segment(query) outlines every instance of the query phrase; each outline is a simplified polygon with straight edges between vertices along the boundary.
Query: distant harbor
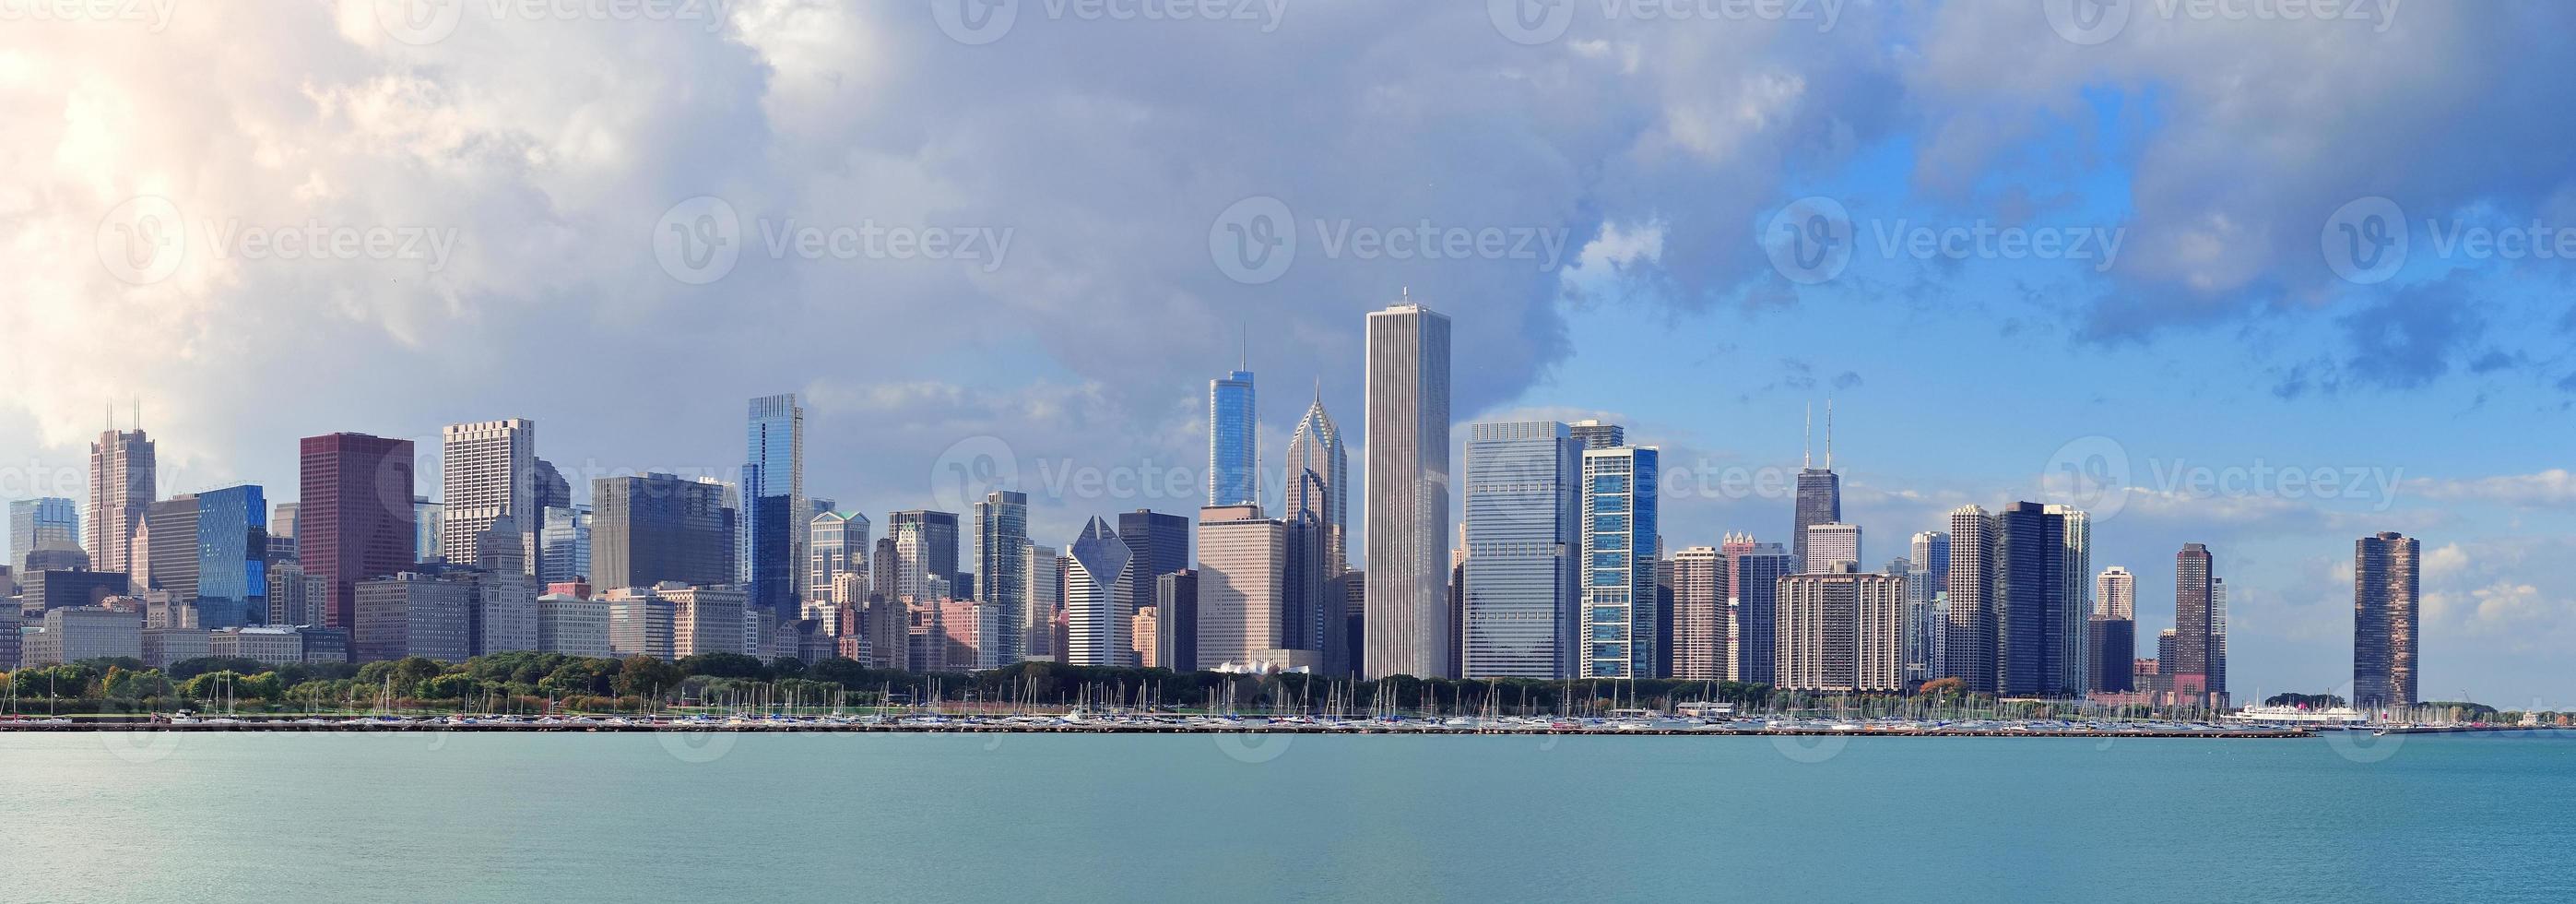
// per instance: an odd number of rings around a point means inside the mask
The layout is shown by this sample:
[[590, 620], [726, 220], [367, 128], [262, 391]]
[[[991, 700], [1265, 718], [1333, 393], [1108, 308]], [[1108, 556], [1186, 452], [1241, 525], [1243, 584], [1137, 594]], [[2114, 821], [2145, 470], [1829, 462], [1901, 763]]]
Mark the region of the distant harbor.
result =
[[1708, 719], [1649, 716], [1618, 718], [1477, 717], [1415, 718], [1242, 717], [1072, 712], [1052, 715], [968, 716], [943, 715], [737, 716], [637, 717], [631, 716], [388, 716], [275, 718], [228, 716], [147, 716], [76, 719], [61, 717], [0, 720], [0, 731], [373, 732], [701, 733], [928, 733], [1569, 735], [1680, 736], [2135, 738], [2273, 739], [2316, 737], [2315, 728], [2291, 725], [2239, 725], [2153, 721]]

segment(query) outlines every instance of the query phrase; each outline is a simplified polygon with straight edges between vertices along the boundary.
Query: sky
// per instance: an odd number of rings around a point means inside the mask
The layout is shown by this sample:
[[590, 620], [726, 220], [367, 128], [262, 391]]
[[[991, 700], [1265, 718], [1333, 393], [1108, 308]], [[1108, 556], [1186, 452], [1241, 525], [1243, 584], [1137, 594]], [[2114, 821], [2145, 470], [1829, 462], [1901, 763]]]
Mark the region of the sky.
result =
[[933, 0], [929, 2], [349, 0], [268, 6], [145, 0], [0, 5], [0, 497], [82, 496], [88, 441], [135, 416], [159, 443], [164, 494], [252, 481], [291, 499], [297, 437], [342, 430], [418, 439], [427, 455], [442, 424], [516, 416], [536, 420], [539, 451], [575, 481], [652, 469], [729, 476], [740, 469], [746, 398], [795, 391], [807, 409], [808, 491], [861, 511], [963, 506], [994, 484], [1029, 490], [1037, 542], [1068, 542], [1088, 515], [1199, 504], [1207, 381], [1246, 362], [1257, 375], [1267, 459], [1315, 397], [1343, 424], [1361, 480], [1364, 314], [1407, 295], [1455, 320], [1454, 421], [1606, 417], [1664, 451], [1667, 547], [1712, 544], [1729, 531], [1785, 542], [1806, 411], [1834, 407], [1834, 462], [1874, 563], [1959, 505], [2062, 501], [2096, 512], [2094, 564], [2137, 572], [2141, 635], [2170, 625], [2174, 551], [2206, 542], [2231, 588], [2231, 682], [2242, 695], [2348, 690], [2353, 540], [2390, 529], [2424, 541], [2423, 695], [2516, 706], [2576, 706], [2576, 604], [2553, 562], [2576, 550], [2576, 483], [2562, 458], [2576, 377], [2567, 257], [2576, 253], [2567, 3], [1992, 2], [1538, 0], [1444, 3]]

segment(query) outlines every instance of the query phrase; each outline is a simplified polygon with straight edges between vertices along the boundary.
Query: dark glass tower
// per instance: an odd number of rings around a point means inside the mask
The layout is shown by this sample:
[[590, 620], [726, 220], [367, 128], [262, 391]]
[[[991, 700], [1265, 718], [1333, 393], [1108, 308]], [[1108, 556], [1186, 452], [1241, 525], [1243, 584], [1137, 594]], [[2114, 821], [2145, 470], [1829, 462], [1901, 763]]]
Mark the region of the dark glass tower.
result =
[[1132, 558], [1128, 572], [1130, 599], [1140, 601], [1157, 599], [1157, 580], [1161, 575], [1189, 569], [1190, 565], [1191, 522], [1188, 517], [1141, 510], [1119, 514], [1117, 521], [1117, 535], [1131, 551]]
[[1810, 453], [1797, 477], [1791, 548], [1793, 559], [1792, 572], [1805, 570], [1808, 529], [1815, 524], [1841, 523], [1839, 477], [1832, 469], [1831, 407], [1829, 403], [1824, 467], [1817, 468]]
[[748, 406], [746, 459], [742, 487], [743, 518], [741, 556], [749, 606], [766, 612], [772, 624], [797, 618], [799, 594], [796, 577], [806, 559], [804, 526], [810, 518], [802, 480], [802, 412], [793, 393], [752, 398]]
[[1999, 567], [1995, 605], [2000, 632], [1996, 649], [1998, 695], [2064, 697], [2072, 690], [2066, 686], [2065, 663], [2077, 652], [2068, 648], [2070, 639], [2059, 629], [2077, 602], [2070, 594], [2065, 568], [2065, 518], [2034, 502], [2014, 502], [1996, 515], [1995, 559]]
[[2359, 540], [2356, 545], [2354, 604], [2354, 706], [2361, 708], [2405, 707], [2417, 704], [2417, 652], [2420, 605], [2420, 541], [2395, 533], [2382, 533]]
[[2214, 652], [2212, 618], [2212, 580], [2213, 558], [2204, 544], [2186, 543], [2176, 556], [2175, 625], [2176, 637], [2173, 657], [2162, 664], [2161, 671], [2169, 677], [2177, 694], [2187, 697], [2205, 694], [2211, 689], [2210, 679]]
[[198, 627], [210, 629], [256, 626], [266, 623], [268, 600], [266, 536], [268, 508], [263, 489], [256, 485], [241, 485], [198, 494], [196, 527]]

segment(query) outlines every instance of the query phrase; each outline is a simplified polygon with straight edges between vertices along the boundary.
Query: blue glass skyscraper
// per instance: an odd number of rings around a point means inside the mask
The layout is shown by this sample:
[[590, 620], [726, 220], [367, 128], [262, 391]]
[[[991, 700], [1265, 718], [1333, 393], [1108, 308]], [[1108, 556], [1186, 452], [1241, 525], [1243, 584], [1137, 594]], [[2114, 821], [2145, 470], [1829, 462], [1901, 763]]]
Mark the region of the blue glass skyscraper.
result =
[[268, 611], [266, 564], [266, 531], [268, 508], [263, 489], [256, 485], [243, 485], [197, 494], [197, 592], [195, 603], [200, 628], [214, 629], [264, 625]]
[[793, 393], [752, 398], [748, 404], [747, 457], [742, 480], [742, 526], [738, 537], [748, 605], [766, 612], [772, 623], [799, 617], [797, 577], [805, 561], [807, 503], [802, 478], [802, 412]]
[[1253, 372], [1238, 369], [1224, 378], [1210, 381], [1209, 418], [1208, 506], [1258, 505], [1260, 498], [1257, 425]]
[[1658, 644], [1656, 557], [1659, 507], [1657, 503], [1658, 449], [1623, 447], [1583, 451], [1581, 499], [1583, 524], [1581, 594], [1583, 651], [1581, 678], [1653, 678]]

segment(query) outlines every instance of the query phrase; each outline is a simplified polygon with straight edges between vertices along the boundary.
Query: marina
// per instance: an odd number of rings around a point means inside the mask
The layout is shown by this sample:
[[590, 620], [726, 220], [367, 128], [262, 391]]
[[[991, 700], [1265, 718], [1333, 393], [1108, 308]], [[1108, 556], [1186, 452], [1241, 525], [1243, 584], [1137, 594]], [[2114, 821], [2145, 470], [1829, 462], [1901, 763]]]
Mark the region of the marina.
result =
[[2121, 721], [1979, 720], [1968, 721], [1765, 719], [1458, 717], [1443, 719], [1394, 717], [1355, 719], [1309, 717], [1242, 717], [1068, 712], [1055, 715], [962, 716], [946, 715], [596, 717], [592, 716], [390, 716], [274, 718], [227, 716], [50, 717], [0, 720], [0, 732], [517, 732], [544, 733], [1011, 733], [1080, 734], [1539, 735], [1839, 737], [2282, 739], [2316, 737], [2316, 730], [2303, 726]]

